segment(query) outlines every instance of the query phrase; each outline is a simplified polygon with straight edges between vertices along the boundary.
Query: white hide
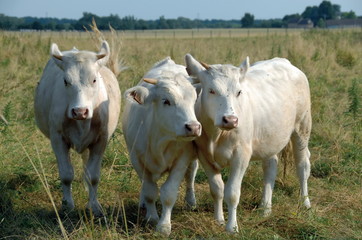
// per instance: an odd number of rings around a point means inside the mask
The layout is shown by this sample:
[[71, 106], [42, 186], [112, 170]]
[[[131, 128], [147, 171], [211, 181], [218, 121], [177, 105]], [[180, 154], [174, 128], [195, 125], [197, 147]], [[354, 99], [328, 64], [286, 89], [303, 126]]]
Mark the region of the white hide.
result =
[[100, 53], [85, 51], [80, 51], [74, 48], [69, 51], [61, 52], [56, 44], [51, 45], [51, 58], [44, 69], [42, 77], [36, 90], [34, 107], [36, 122], [42, 133], [50, 139], [52, 147], [57, 159], [60, 178], [62, 183], [63, 195], [63, 207], [67, 209], [74, 209], [74, 204], [71, 191], [71, 185], [74, 175], [69, 153], [71, 147], [81, 154], [84, 160], [84, 178], [87, 184], [89, 192], [89, 206], [95, 215], [102, 215], [101, 207], [96, 197], [100, 173], [101, 159], [109, 139], [117, 126], [120, 110], [120, 91], [116, 77], [106, 66], [110, 53], [109, 44], [105, 40], [101, 46]]
[[[311, 109], [309, 86], [306, 76], [286, 59], [277, 58], [259, 62], [250, 67], [248, 58], [239, 68], [229, 65], [213, 65], [201, 64], [188, 54], [185, 58], [188, 72], [201, 83], [202, 92], [196, 103], [196, 114], [203, 127], [202, 135], [196, 141], [200, 161], [208, 177], [215, 208], [214, 217], [218, 222], [223, 223], [224, 219], [222, 207], [223, 197], [228, 207], [228, 221], [225, 229], [230, 232], [237, 232], [236, 210], [239, 202], [241, 183], [250, 160], [262, 160], [264, 173], [264, 187], [261, 205], [265, 215], [271, 213], [272, 193], [277, 171], [277, 154], [292, 140], [297, 171], [300, 182], [302, 199], [306, 208], [310, 207], [307, 189], [307, 182], [310, 172], [308, 142], [311, 130]], [[225, 167], [230, 167], [230, 173], [225, 188], [220, 172]]]
[[[155, 84], [142, 81], [136, 86], [127, 90], [125, 95], [128, 100], [125, 105], [122, 122], [124, 135], [132, 163], [142, 183], [142, 187], [140, 199], [140, 204], [144, 204], [147, 210], [146, 220], [157, 224], [157, 230], [165, 235], [169, 235], [171, 231], [171, 212], [177, 197], [178, 188], [186, 173], [187, 190], [186, 195], [186, 201], [188, 205], [195, 206], [194, 187], [194, 179], [197, 168], [196, 153], [192, 141], [201, 134], [201, 126], [195, 117], [194, 107], [197, 97], [196, 92], [190, 81], [184, 66], [175, 64], [169, 57], [155, 65], [144, 77], [158, 80]], [[164, 173], [168, 173], [167, 179], [162, 185], [160, 192], [162, 207], [162, 212], [160, 220], [155, 205], [158, 195], [157, 181]]]

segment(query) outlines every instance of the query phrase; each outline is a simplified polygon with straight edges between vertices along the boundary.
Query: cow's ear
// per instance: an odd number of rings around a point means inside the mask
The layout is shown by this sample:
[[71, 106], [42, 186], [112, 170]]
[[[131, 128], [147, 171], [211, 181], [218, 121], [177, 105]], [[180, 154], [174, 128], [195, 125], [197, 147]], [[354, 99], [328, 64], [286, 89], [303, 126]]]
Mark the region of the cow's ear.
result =
[[62, 69], [63, 69], [64, 62], [63, 61], [63, 55], [59, 49], [57, 44], [56, 43], [52, 43], [50, 50], [50, 54], [52, 58], [58, 66]]
[[108, 41], [103, 41], [101, 45], [99, 53], [96, 54], [97, 59], [97, 63], [101, 66], [105, 66], [109, 59], [110, 55], [110, 48], [108, 43], [106, 42]]
[[239, 66], [243, 77], [244, 75], [245, 77], [245, 75], [250, 67], [250, 64], [249, 57], [247, 56], [243, 63]]
[[149, 102], [150, 97], [150, 93], [148, 89], [142, 86], [136, 86], [126, 90], [125, 94], [125, 98], [132, 102], [142, 105], [147, 104], [147, 102]]
[[199, 78], [199, 73], [203, 71], [205, 71], [205, 69], [209, 69], [210, 67], [206, 64], [202, 64], [195, 59], [191, 54], [186, 54], [185, 58], [186, 68], [187, 73], [192, 77], [193, 77], [194, 83], [196, 83], [200, 81]]
[[201, 83], [195, 83], [197, 84], [193, 84], [194, 89], [195, 88], [197, 95], [197, 97], [200, 93], [202, 89], [202, 87]]

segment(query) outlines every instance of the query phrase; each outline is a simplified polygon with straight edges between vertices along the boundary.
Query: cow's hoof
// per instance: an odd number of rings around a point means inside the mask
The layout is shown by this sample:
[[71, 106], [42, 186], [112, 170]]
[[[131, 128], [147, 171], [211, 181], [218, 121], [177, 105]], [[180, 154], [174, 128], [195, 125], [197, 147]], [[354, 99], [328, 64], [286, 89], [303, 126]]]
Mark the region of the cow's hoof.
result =
[[272, 211], [272, 209], [270, 208], [264, 208], [263, 211], [262, 215], [264, 216], [262, 217], [269, 217], [271, 215]]
[[303, 205], [304, 203], [304, 205], [307, 209], [311, 208], [311, 204], [309, 198], [310, 197], [305, 197], [304, 200]]
[[97, 202], [92, 204], [88, 203], [87, 208], [92, 211], [93, 216], [97, 218], [101, 218], [104, 217], [104, 212], [102, 206]]
[[225, 226], [225, 220], [223, 219], [219, 219], [221, 220], [216, 220], [217, 224], [219, 224], [221, 226]]
[[186, 208], [188, 211], [192, 211], [196, 210], [197, 206], [196, 208], [196, 201], [192, 202], [194, 201], [189, 202], [191, 201], [186, 201]]
[[186, 209], [189, 210], [195, 210], [196, 208], [196, 200], [195, 195], [193, 191], [187, 191], [186, 194], [185, 199], [186, 205]]
[[154, 217], [150, 217], [146, 218], [146, 223], [151, 226], [156, 226], [159, 221], [159, 218], [157, 217], [158, 218]]
[[157, 225], [156, 227], [156, 231], [160, 233], [165, 236], [169, 236], [171, 233], [171, 224], [163, 224], [161, 225]]
[[73, 201], [68, 201], [63, 199], [62, 201], [62, 205], [61, 210], [65, 212], [72, 212], [70, 211], [74, 210], [75, 206]]
[[226, 231], [229, 233], [238, 233], [238, 226], [236, 225], [231, 224], [227, 224], [226, 227]]

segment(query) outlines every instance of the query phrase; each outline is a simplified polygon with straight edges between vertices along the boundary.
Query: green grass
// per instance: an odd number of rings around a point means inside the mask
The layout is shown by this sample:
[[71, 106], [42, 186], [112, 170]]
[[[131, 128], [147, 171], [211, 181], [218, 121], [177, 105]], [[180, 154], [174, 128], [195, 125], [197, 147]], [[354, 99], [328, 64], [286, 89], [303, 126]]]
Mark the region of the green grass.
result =
[[[238, 35], [230, 34], [207, 36], [187, 37], [190, 32], [179, 38], [179, 32], [162, 37], [160, 32], [156, 38], [152, 35], [134, 38], [134, 33], [123, 37], [120, 56], [128, 67], [118, 78], [122, 92], [135, 84], [153, 64], [167, 56], [171, 56], [177, 63], [184, 64], [184, 54], [191, 53], [198, 59], [210, 64], [227, 63], [238, 65], [249, 55], [252, 62], [275, 57], [285, 57], [307, 74], [310, 83], [312, 102], [313, 129], [310, 142], [312, 173], [309, 181], [312, 210], [304, 210], [298, 201], [299, 187], [292, 160], [286, 159], [286, 173], [280, 165], [273, 200], [273, 214], [269, 217], [263, 218], [257, 208], [261, 198], [262, 186], [261, 164], [255, 161], [251, 163], [243, 182], [238, 214], [240, 233], [231, 236], [213, 221], [213, 205], [209, 191], [206, 177], [201, 168], [197, 176], [196, 193], [198, 208], [194, 212], [187, 211], [183, 203], [184, 185], [181, 190], [172, 215], [172, 239], [362, 239], [362, 151], [361, 141], [362, 49], [362, 33], [360, 29], [328, 31], [324, 30], [310, 31], [250, 34]], [[33, 105], [34, 91], [49, 56], [50, 43], [56, 42], [62, 50], [76, 48], [98, 51], [88, 33], [26, 33], [0, 32], [0, 166], [0, 239], [157, 239], [161, 237], [143, 222], [144, 212], [138, 210], [139, 181], [129, 162], [120, 124], [107, 148], [102, 165], [102, 174], [98, 197], [106, 212], [107, 220], [94, 219], [85, 209], [87, 196], [82, 179], [81, 156], [71, 153], [76, 175], [72, 189], [77, 209], [68, 215], [62, 212], [57, 213], [61, 203], [61, 191], [56, 162], [48, 140], [37, 129], [34, 122]]]

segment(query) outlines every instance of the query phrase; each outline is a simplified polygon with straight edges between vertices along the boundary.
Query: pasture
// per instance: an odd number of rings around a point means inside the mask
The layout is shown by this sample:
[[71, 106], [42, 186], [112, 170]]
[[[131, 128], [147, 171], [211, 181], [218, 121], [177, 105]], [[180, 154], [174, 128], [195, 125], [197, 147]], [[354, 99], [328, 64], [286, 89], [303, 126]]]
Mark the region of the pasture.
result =
[[[362, 80], [362, 29], [347, 29], [342, 30], [325, 30], [265, 32], [238, 35], [225, 30], [225, 34], [210, 36], [210, 31], [198, 37], [190, 32], [179, 35], [173, 31], [162, 36], [153, 32], [141, 36], [131, 32], [117, 34], [121, 41], [120, 56], [127, 67], [118, 77], [122, 93], [128, 88], [135, 85], [154, 63], [169, 55], [177, 64], [184, 64], [184, 55], [189, 52], [196, 58], [209, 64], [226, 63], [238, 65], [249, 55], [251, 62], [277, 57], [285, 57], [306, 74], [309, 80], [311, 92], [313, 125], [310, 143], [311, 159], [311, 176], [309, 180], [309, 191], [312, 208], [306, 211], [298, 201], [299, 187], [292, 158], [284, 156], [280, 163], [273, 198], [273, 211], [271, 216], [264, 218], [257, 208], [262, 195], [262, 171], [260, 162], [252, 162], [247, 171], [242, 185], [238, 216], [239, 234], [229, 235], [213, 219], [213, 207], [206, 176], [200, 168], [196, 177], [196, 193], [198, 208], [193, 211], [186, 210], [183, 200], [185, 187], [180, 188], [178, 200], [173, 211], [171, 239], [362, 239], [362, 114], [361, 110]], [[50, 44], [55, 41], [62, 50], [73, 48], [97, 51], [97, 46], [88, 33], [34, 33], [0, 32], [0, 223], [0, 239], [158, 239], [162, 237], [143, 222], [144, 212], [138, 208], [138, 197], [140, 190], [140, 183], [129, 161], [120, 123], [108, 146], [102, 163], [101, 178], [97, 197], [106, 211], [106, 219], [95, 219], [86, 210], [87, 197], [82, 178], [82, 158], [73, 151], [71, 155], [75, 171], [73, 190], [76, 210], [68, 214], [59, 211], [61, 203], [61, 190], [56, 161], [49, 142], [35, 126], [33, 107], [34, 92], [49, 56]]]

